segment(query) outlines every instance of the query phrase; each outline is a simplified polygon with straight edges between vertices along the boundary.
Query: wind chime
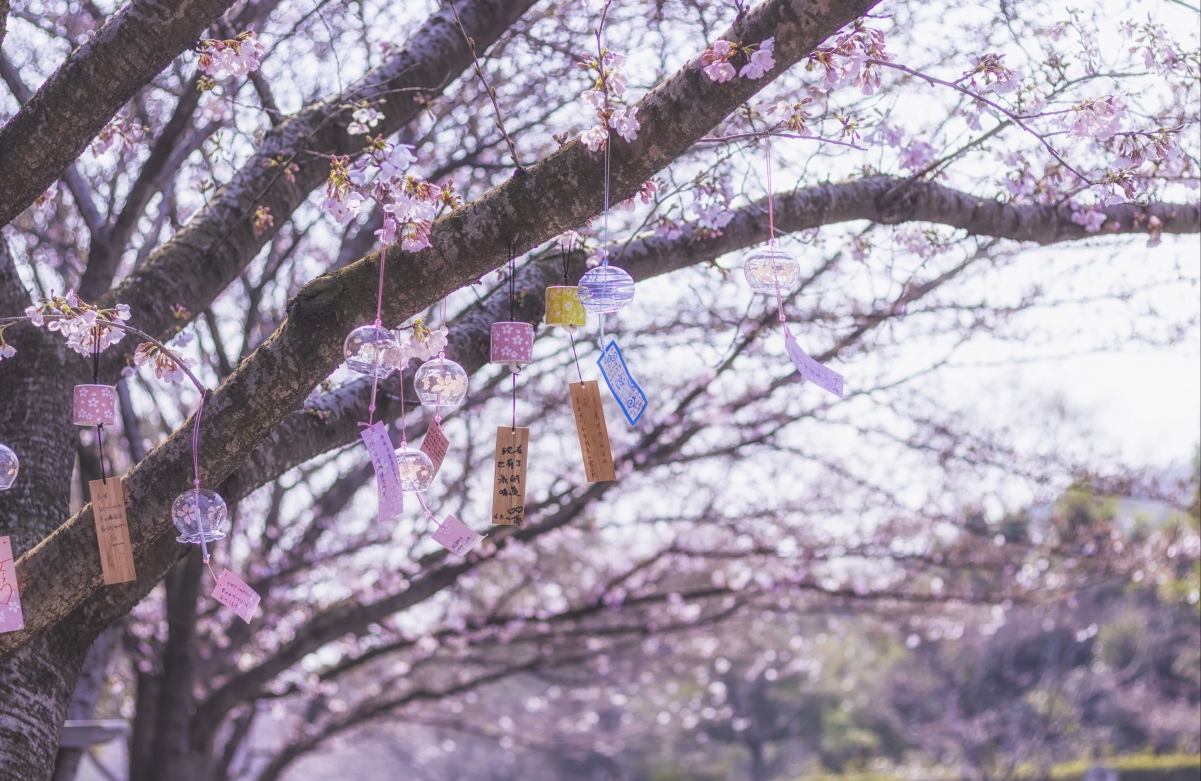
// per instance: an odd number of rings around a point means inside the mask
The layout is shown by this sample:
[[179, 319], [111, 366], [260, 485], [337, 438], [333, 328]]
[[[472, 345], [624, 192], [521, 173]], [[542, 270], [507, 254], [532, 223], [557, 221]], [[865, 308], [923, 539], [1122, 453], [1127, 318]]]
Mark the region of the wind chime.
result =
[[800, 264], [794, 257], [775, 243], [770, 135], [765, 141], [767, 199], [769, 223], [769, 244], [750, 251], [744, 258], [744, 277], [754, 292], [767, 295], [775, 295], [779, 321], [782, 325], [786, 351], [803, 380], [808, 380], [838, 397], [843, 398], [843, 379], [841, 375], [816, 361], [805, 353], [788, 327], [783, 305], [783, 296], [796, 290], [800, 281]]
[[229, 523], [229, 509], [224, 499], [217, 492], [201, 487], [199, 464], [200, 427], [208, 391], [204, 388], [195, 414], [192, 443], [193, 467], [193, 488], [179, 495], [172, 504], [171, 516], [181, 535], [176, 539], [179, 543], [197, 545], [201, 548], [203, 562], [216, 582], [211, 597], [225, 605], [246, 622], [250, 622], [260, 602], [260, 595], [240, 578], [226, 568], [218, 577], [211, 567], [210, 544], [225, 538]]
[[[446, 357], [444, 348], [439, 346], [437, 356], [431, 356], [430, 333], [419, 319], [413, 326], [414, 336], [403, 348], [396, 333], [382, 326], [382, 303], [386, 253], [381, 251], [375, 323], [354, 328], [344, 343], [344, 358], [348, 369], [372, 377], [369, 417], [361, 434], [377, 477], [378, 517], [382, 524], [402, 513], [404, 493], [414, 493], [426, 516], [438, 527], [432, 538], [453, 553], [464, 555], [483, 539], [451, 515], [439, 523], [425, 504], [422, 494], [430, 486], [448, 451], [449, 443], [441, 429], [441, 409], [459, 407], [467, 397], [468, 377], [462, 366]], [[434, 407], [435, 417], [427, 431], [420, 449], [410, 451], [404, 426], [405, 414], [404, 372], [410, 359], [420, 356], [427, 358], [414, 374], [414, 388], [423, 407]], [[400, 385], [401, 441], [399, 450], [393, 448], [385, 423], [374, 419], [379, 381], [396, 371]]]
[[510, 426], [497, 426], [493, 476], [493, 496], [491, 520], [494, 525], [523, 526], [525, 519], [525, 499], [529, 436], [529, 428], [516, 426], [517, 378], [521, 367], [532, 362], [533, 328], [531, 324], [515, 320], [515, 263], [513, 245], [510, 240], [508, 265], [509, 303], [509, 320], [494, 323], [491, 328], [491, 362], [509, 366], [511, 372], [512, 394], [512, 417]]

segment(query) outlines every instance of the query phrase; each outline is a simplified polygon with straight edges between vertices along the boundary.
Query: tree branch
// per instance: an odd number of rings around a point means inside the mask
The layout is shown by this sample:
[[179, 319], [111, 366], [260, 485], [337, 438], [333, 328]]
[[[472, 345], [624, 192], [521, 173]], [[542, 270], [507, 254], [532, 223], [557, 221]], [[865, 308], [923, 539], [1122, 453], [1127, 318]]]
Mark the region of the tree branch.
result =
[[121, 107], [183, 51], [194, 44], [201, 32], [227, 9], [232, 0], [132, 0], [72, 53], [11, 121], [0, 130], [0, 181], [5, 184], [0, 196], [0, 226], [6, 225], [54, 182]]

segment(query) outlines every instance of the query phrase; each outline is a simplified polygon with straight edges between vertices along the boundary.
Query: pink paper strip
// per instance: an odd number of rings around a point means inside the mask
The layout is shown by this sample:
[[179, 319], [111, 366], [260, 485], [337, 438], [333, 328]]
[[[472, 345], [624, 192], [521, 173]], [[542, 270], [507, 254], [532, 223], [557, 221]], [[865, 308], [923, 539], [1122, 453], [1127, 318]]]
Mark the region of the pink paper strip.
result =
[[452, 515], [448, 515], [439, 528], [432, 536], [436, 542], [455, 555], [464, 556], [483, 540], [485, 535], [478, 534]]
[[237, 615], [249, 624], [259, 604], [261, 597], [243, 581], [226, 569], [219, 577], [211, 595], [213, 599], [228, 607]]
[[804, 379], [811, 381], [825, 390], [841, 398], [843, 397], [843, 377], [839, 374], [814, 360], [805, 353], [791, 333], [785, 333], [786, 350], [795, 366]]
[[399, 469], [395, 450], [388, 435], [385, 424], [381, 421], [363, 429], [361, 435], [372, 461], [377, 480], [379, 520], [382, 524], [403, 512], [403, 494], [399, 482]]
[[24, 625], [14, 561], [9, 536], [0, 537], [0, 633], [22, 630]]

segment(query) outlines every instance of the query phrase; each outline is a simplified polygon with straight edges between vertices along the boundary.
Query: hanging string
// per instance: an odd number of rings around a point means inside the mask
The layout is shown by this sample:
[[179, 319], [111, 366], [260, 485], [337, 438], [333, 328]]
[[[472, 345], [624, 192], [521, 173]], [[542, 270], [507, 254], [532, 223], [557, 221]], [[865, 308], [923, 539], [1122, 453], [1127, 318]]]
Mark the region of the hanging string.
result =
[[405, 387], [404, 372], [403, 368], [398, 373], [398, 378], [400, 389], [399, 398], [400, 396], [400, 425], [402, 437], [401, 450], [407, 450], [406, 414], [405, 411]]
[[[382, 355], [377, 343], [375, 351], [375, 360], [373, 366], [371, 392], [369, 406], [369, 421], [365, 424], [360, 422], [359, 425], [365, 425], [369, 427], [373, 424], [374, 413], [376, 409], [376, 405], [378, 382], [378, 370]], [[384, 282], [386, 251], [381, 249], [379, 253], [379, 273], [377, 297], [377, 310], [373, 325], [378, 330], [382, 324], [382, 301], [384, 289]]]
[[[198, 453], [201, 422], [208, 390], [203, 388], [195, 416], [192, 439], [192, 449], [194, 472], [193, 484], [195, 493], [195, 503], [198, 514], [200, 509], [200, 485], [199, 458]], [[200, 538], [203, 561], [215, 580], [217, 576], [213, 573], [210, 563], [211, 558], [202, 528]]]
[[583, 383], [582, 372], [579, 361], [573, 334], [568, 333], [571, 342], [575, 364], [581, 385]]
[[[99, 385], [99, 365], [100, 343], [100, 327], [96, 326], [93, 330], [93, 385]], [[96, 428], [97, 432], [97, 442], [101, 473], [103, 484], [107, 485], [107, 478], [104, 458], [103, 431], [103, 423], [99, 423]]]
[[416, 492], [416, 495], [421, 506], [426, 516], [440, 529], [442, 528], [442, 524], [438, 521], [425, 504], [421, 492]]
[[[772, 168], [771, 157], [770, 134], [765, 137], [766, 177], [767, 200], [769, 223], [769, 247], [775, 247], [774, 215], [773, 208]], [[782, 300], [782, 295], [779, 284], [777, 259], [774, 255], [770, 255], [771, 259], [775, 284], [778, 312], [778, 319], [781, 324], [786, 338], [790, 334], [786, 321]]]

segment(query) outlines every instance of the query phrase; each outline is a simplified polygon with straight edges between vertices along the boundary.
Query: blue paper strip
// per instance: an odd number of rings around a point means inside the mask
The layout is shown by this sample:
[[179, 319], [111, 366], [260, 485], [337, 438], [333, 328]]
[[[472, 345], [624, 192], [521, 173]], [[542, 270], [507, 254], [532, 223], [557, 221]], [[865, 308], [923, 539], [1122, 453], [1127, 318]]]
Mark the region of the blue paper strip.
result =
[[646, 395], [632, 377], [615, 340], [611, 340], [600, 356], [597, 363], [610, 390], [630, 425], [634, 426], [649, 404]]

